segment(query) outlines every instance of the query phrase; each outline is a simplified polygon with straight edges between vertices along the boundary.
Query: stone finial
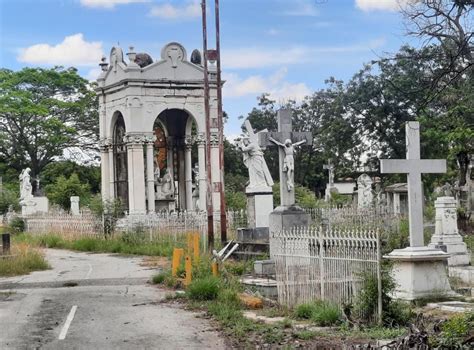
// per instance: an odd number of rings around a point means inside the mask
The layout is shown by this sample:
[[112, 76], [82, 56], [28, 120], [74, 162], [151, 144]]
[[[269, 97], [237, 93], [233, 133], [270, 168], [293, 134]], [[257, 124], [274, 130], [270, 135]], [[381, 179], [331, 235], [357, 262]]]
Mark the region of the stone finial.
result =
[[108, 70], [108, 63], [106, 61], [106, 57], [104, 56], [102, 56], [101, 61], [99, 64], [99, 67], [100, 65], [102, 71], [104, 71], [104, 72]]
[[128, 51], [127, 56], [129, 59], [130, 63], [135, 63], [136, 55], [136, 53], [134, 51], [134, 47], [132, 46], [129, 47], [129, 53]]
[[198, 65], [202, 65], [202, 58], [201, 53], [198, 49], [194, 49], [196, 50], [193, 50], [190, 59], [191, 63]]

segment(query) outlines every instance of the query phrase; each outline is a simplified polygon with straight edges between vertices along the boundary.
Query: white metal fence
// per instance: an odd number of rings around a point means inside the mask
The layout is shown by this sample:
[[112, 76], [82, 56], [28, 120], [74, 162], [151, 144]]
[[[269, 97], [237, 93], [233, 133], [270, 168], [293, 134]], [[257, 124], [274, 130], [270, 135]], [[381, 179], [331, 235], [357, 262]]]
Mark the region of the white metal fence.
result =
[[298, 228], [274, 234], [270, 238], [270, 254], [276, 265], [276, 274], [279, 302], [291, 307], [299, 304], [316, 300], [325, 300], [333, 302], [339, 305], [353, 303], [364, 284], [365, 277], [370, 276], [377, 281], [379, 294], [374, 313], [371, 317], [377, 318], [381, 310], [380, 245], [378, 231], [374, 230], [344, 230], [340, 229], [326, 230], [319, 227], [311, 227], [309, 228]]
[[47, 214], [25, 217], [25, 231], [34, 234], [45, 234], [52, 233], [70, 237], [81, 236], [99, 236], [103, 231], [103, 224], [102, 220], [91, 213], [85, 213], [76, 216], [65, 213], [56, 213], [54, 214]]

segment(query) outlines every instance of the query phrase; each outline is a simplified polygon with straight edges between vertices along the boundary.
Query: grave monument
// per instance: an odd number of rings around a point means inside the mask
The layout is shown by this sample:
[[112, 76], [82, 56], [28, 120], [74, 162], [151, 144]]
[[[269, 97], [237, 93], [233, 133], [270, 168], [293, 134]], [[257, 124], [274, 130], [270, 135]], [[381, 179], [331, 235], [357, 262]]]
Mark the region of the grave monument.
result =
[[20, 188], [20, 198], [19, 203], [22, 209], [22, 216], [33, 215], [37, 213], [47, 213], [49, 208], [49, 202], [47, 197], [34, 197], [32, 192], [33, 190], [31, 183], [31, 174], [30, 176], [31, 168], [25, 168], [19, 176]]
[[328, 164], [323, 165], [323, 169], [328, 170], [328, 174], [329, 180], [325, 190], [325, 200], [326, 202], [330, 201], [332, 192], [338, 192], [337, 188], [335, 187], [334, 180], [335, 171], [334, 173], [335, 168], [334, 164], [330, 161], [328, 161]]
[[435, 233], [431, 238], [431, 242], [428, 247], [440, 249], [449, 254], [448, 263], [449, 266], [456, 266], [469, 265], [470, 261], [470, 256], [467, 250], [467, 247], [458, 231], [457, 220], [457, 202], [454, 197], [446, 196], [436, 198], [435, 207], [436, 212], [435, 221]]
[[384, 257], [393, 261], [394, 265], [393, 270], [395, 280], [397, 284], [397, 288], [394, 294], [396, 298], [408, 300], [412, 300], [434, 295], [448, 295], [452, 293], [447, 276], [447, 260], [450, 255], [437, 248], [425, 246], [423, 236], [423, 202], [421, 173], [446, 173], [446, 160], [430, 160], [420, 159], [420, 130], [418, 122], [407, 122], [406, 127], [406, 135], [407, 155], [406, 159], [398, 159], [392, 160], [384, 159], [380, 160], [381, 173], [407, 173], [409, 213], [409, 247], [402, 249], [397, 249]]
[[358, 187], [357, 192], [358, 209], [368, 208], [372, 207], [374, 199], [373, 194], [372, 186], [373, 182], [372, 178], [368, 175], [364, 173], [358, 177], [357, 182]]
[[[132, 214], [153, 213], [160, 210], [192, 210], [196, 208], [205, 209], [208, 192], [215, 208], [219, 208], [220, 202], [221, 177], [219, 163], [219, 147], [217, 101], [217, 84], [215, 67], [211, 65], [208, 74], [210, 89], [210, 135], [207, 134], [204, 106], [204, 71], [199, 52], [195, 51], [190, 60], [184, 46], [173, 41], [162, 48], [160, 57], [155, 61], [145, 53], [135, 53], [133, 46], [125, 56], [120, 47], [112, 47], [108, 63], [104, 57], [100, 65], [102, 72], [98, 78], [96, 91], [99, 98], [99, 109], [102, 193], [103, 200], [120, 199], [124, 210]], [[197, 159], [199, 169], [197, 183], [192, 182], [192, 158]], [[210, 163], [213, 169], [211, 182], [208, 187], [206, 167]], [[206, 159], [206, 141], [209, 135], [210, 159]], [[200, 192], [193, 195], [193, 188]]]
[[300, 207], [295, 204], [294, 171], [294, 156], [295, 146], [312, 144], [312, 132], [293, 132], [292, 127], [291, 112], [287, 109], [280, 109], [277, 114], [278, 122], [278, 132], [262, 132], [258, 133], [259, 145], [264, 148], [277, 145], [279, 149], [279, 164], [280, 186], [280, 204], [270, 215], [270, 234], [300, 226], [308, 226], [310, 222], [310, 217]]

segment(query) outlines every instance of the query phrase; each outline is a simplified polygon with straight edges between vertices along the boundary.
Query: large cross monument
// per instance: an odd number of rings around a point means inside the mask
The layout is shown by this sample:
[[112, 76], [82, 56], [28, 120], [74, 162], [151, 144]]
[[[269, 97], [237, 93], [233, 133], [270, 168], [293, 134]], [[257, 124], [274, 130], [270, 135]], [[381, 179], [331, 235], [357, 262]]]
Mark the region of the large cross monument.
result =
[[309, 225], [310, 217], [300, 207], [295, 204], [294, 164], [294, 156], [295, 146], [312, 144], [312, 132], [293, 132], [292, 127], [291, 112], [287, 109], [282, 109], [278, 111], [278, 132], [258, 132], [259, 144], [263, 149], [270, 146], [278, 146], [279, 150], [280, 199], [281, 203], [270, 215], [270, 234], [293, 228], [291, 227], [305, 226]]
[[446, 173], [446, 160], [420, 159], [420, 127], [418, 122], [406, 122], [406, 134], [407, 154], [406, 159], [398, 159], [392, 160], [384, 159], [380, 160], [381, 173], [407, 173], [408, 183], [409, 228], [410, 246], [403, 249], [396, 249], [385, 257], [394, 261], [394, 277], [397, 284], [396, 297], [402, 299], [411, 300], [434, 295], [447, 295], [452, 293], [447, 276], [447, 259], [449, 255], [438, 249], [425, 246], [423, 235], [423, 197], [421, 175], [425, 173]]

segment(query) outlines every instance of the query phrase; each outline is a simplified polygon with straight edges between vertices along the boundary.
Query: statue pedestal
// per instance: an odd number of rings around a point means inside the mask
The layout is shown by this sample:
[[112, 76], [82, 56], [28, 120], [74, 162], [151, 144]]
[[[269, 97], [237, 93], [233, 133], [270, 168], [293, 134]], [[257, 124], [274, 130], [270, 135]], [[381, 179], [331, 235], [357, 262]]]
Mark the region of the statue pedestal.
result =
[[467, 250], [467, 247], [458, 231], [457, 222], [457, 206], [456, 199], [452, 197], [440, 197], [435, 201], [436, 215], [436, 219], [435, 234], [431, 237], [431, 242], [428, 246], [431, 248], [437, 248], [442, 250], [450, 255], [448, 259], [448, 266], [454, 266], [469, 265], [470, 261], [470, 256]]
[[47, 213], [49, 209], [49, 201], [47, 197], [32, 197], [22, 201], [21, 205], [22, 209], [22, 216], [28, 216], [33, 215], [39, 213]]
[[247, 211], [249, 227], [251, 228], [264, 227], [269, 227], [269, 216], [273, 209], [273, 193], [271, 187], [264, 187], [260, 188], [246, 188], [247, 204]]
[[448, 254], [438, 249], [434, 249], [429, 247], [409, 247], [404, 249], [396, 249], [388, 255], [383, 257], [393, 261], [393, 276], [397, 286], [393, 296], [398, 299], [413, 300], [427, 297], [438, 296], [451, 296], [456, 295], [451, 289], [448, 279], [447, 264]]
[[301, 207], [294, 205], [292, 206], [280, 206], [275, 209], [269, 216], [270, 220], [270, 237], [277, 233], [284, 231], [288, 231], [293, 228], [300, 227], [308, 227], [310, 223], [311, 219], [309, 214], [307, 214]]

